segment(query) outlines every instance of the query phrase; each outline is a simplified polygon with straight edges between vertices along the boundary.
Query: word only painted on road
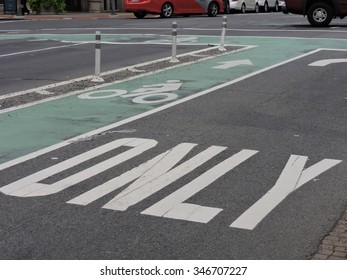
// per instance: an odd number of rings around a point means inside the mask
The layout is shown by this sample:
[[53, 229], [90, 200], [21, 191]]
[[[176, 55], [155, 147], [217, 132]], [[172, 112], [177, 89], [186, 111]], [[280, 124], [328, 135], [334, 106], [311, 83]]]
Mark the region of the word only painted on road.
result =
[[[188, 159], [182, 160], [198, 145], [193, 143], [181, 143], [126, 172], [71, 199], [66, 203], [85, 206], [119, 189], [124, 188], [102, 208], [118, 211], [124, 211], [164, 188], [197, 168], [227, 149], [227, 147], [217, 146], [211, 146]], [[4, 186], [0, 188], [1, 192], [7, 195], [21, 197], [29, 197], [46, 196], [55, 194], [129, 160], [156, 146], [158, 142], [152, 139], [136, 138], [123, 138], [103, 145], [68, 159]], [[207, 223], [220, 213], [223, 209], [184, 202], [207, 187], [216, 180], [259, 152], [254, 150], [244, 149], [217, 164], [193, 180], [141, 212], [141, 214], [202, 223]], [[231, 224], [229, 227], [252, 230], [279, 204], [289, 195], [322, 173], [337, 165], [342, 160], [324, 159], [305, 169], [305, 165], [308, 160], [307, 156], [291, 155], [277, 181], [264, 196], [257, 201]], [[82, 163], [122, 147], [122, 152], [95, 165], [53, 183], [41, 183], [45, 179], [61, 172], [72, 168]], [[125, 152], [124, 147], [129, 147]]]
[[143, 87], [128, 93], [128, 91], [119, 89], [111, 89], [101, 90], [84, 93], [78, 96], [78, 98], [83, 99], [102, 99], [115, 97], [119, 96], [123, 98], [132, 98], [132, 102], [142, 104], [154, 104], [171, 101], [177, 99], [178, 95], [172, 92], [179, 90], [183, 83], [178, 80], [169, 80], [165, 82], [167, 83], [148, 85], [144, 85]]

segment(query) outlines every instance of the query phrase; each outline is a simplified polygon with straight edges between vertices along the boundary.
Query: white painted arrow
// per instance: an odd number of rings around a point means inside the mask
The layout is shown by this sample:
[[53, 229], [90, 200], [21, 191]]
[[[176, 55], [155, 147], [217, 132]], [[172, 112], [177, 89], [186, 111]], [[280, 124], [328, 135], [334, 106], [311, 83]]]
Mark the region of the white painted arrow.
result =
[[321, 67], [326, 66], [330, 64], [338, 63], [342, 63], [347, 62], [347, 59], [324, 59], [326, 60], [321, 60], [314, 62], [308, 65], [311, 66], [319, 66]]
[[215, 69], [227, 69], [241, 65], [253, 65], [253, 64], [249, 59], [246, 59], [242, 60], [238, 60], [232, 61], [220, 62], [221, 65], [213, 67]]

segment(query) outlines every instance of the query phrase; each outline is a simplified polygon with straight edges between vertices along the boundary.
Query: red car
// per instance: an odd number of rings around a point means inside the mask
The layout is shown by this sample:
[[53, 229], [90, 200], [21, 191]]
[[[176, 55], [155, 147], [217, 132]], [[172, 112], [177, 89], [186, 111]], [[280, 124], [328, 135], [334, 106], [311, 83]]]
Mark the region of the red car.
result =
[[203, 14], [207, 13], [208, 16], [215, 17], [219, 13], [224, 11], [224, 7], [223, 0], [125, 0], [125, 10], [128, 12], [133, 12], [137, 18], [144, 18], [148, 14], [158, 14], [162, 17], [166, 18], [170, 17], [174, 14], [176, 15]]

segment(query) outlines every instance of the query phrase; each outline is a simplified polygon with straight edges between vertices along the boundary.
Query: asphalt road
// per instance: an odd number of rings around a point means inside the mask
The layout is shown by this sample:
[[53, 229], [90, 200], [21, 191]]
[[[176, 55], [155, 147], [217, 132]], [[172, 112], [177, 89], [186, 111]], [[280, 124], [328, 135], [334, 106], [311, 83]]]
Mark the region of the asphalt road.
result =
[[[310, 259], [346, 207], [346, 110], [345, 77], [347, 52], [345, 21], [334, 21], [330, 28], [312, 29], [302, 17], [277, 13], [263, 14], [228, 15], [227, 45], [248, 47], [245, 49], [166, 70], [103, 86], [27, 107], [0, 111], [1, 158], [0, 169], [0, 259]], [[101, 30], [104, 38], [102, 71], [106, 71], [171, 56], [170, 36], [172, 19], [102, 19], [73, 21], [74, 29], [67, 20], [0, 22], [1, 94], [6, 97], [8, 93], [93, 74], [94, 45], [91, 41], [96, 30]], [[179, 54], [219, 45], [221, 18], [195, 17], [175, 18], [180, 28]], [[326, 66], [313, 66], [318, 63], [330, 59]]]

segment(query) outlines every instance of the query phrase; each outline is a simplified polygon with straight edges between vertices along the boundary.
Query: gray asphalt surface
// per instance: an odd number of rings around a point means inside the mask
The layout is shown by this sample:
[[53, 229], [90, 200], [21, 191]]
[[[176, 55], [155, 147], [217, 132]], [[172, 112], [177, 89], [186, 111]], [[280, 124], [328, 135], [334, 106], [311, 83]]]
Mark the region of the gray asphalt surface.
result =
[[[327, 58], [341, 58], [341, 52], [322, 51], [296, 61], [275, 68], [198, 98], [117, 128], [117, 130], [85, 141], [81, 141], [0, 172], [0, 186], [5, 185], [65, 159], [120, 138], [131, 137], [154, 139], [158, 141], [158, 146], [137, 157], [54, 195], [45, 197], [23, 198], [7, 196], [0, 192], [0, 259], [310, 259], [323, 238], [331, 229], [346, 206], [346, 132], [345, 125], [346, 107], [345, 80], [346, 64], [338, 64], [317, 68], [306, 66], [315, 61]], [[213, 145], [229, 148], [197, 169], [122, 213], [100, 208], [114, 197], [115, 193], [107, 195], [87, 206], [79, 206], [65, 203], [71, 199], [177, 145], [185, 142], [198, 144], [188, 156], [188, 158]], [[197, 177], [214, 166], [242, 149], [258, 150], [258, 153], [185, 202], [225, 209], [209, 223], [204, 224], [139, 214], [144, 210]], [[291, 154], [309, 156], [308, 167], [325, 158], [342, 160], [342, 162], [291, 194], [277, 207], [252, 231], [233, 228], [228, 226], [254, 203], [270, 190], [280, 175]], [[263, 15], [246, 15], [245, 21], [253, 27], [260, 18], [264, 19], [263, 28], [296, 30], [289, 36], [345, 36], [344, 26], [335, 25], [342, 32], [330, 32], [337, 29], [308, 30], [305, 34], [300, 29], [307, 28], [291, 16], [288, 24], [284, 15], [270, 14], [271, 19], [278, 18], [278, 25]], [[147, 48], [133, 46], [134, 50], [122, 48], [114, 57], [119, 59], [121, 65], [162, 57], [168, 53], [159, 47]], [[77, 67], [71, 76], [76, 75], [93, 62], [84, 64], [86, 47], [71, 48], [63, 57]], [[48, 184], [109, 158], [119, 152], [113, 151], [42, 181]], [[11, 89], [22, 89], [33, 84], [21, 83], [27, 75], [24, 69], [20, 83], [12, 88], [11, 77], [5, 77], [5, 92]], [[70, 71], [63, 71], [56, 76], [47, 65], [47, 69], [39, 69], [55, 79], [61, 79]], [[201, 17], [183, 18], [184, 25], [208, 20]], [[138, 20], [124, 20], [120, 25], [125, 27], [138, 26]], [[209, 22], [208, 27], [217, 28], [221, 18]], [[142, 27], [156, 25], [155, 21], [146, 20], [141, 23]], [[243, 27], [243, 22], [233, 21], [233, 15], [228, 16], [238, 29]], [[57, 68], [59, 56], [51, 63]], [[15, 58], [17, 68], [21, 62], [20, 58]], [[84, 25], [89, 26], [94, 23], [80, 21]], [[108, 49], [107, 53], [111, 57], [114, 50]], [[42, 23], [26, 22], [28, 26]], [[277, 30], [265, 34], [279, 34]], [[9, 76], [15, 77], [14, 68]], [[11, 48], [10, 43], [2, 52]], [[248, 35], [248, 31], [236, 31]], [[108, 19], [102, 23], [108, 26]], [[5, 65], [11, 64], [5, 58]], [[220, 33], [213, 30], [209, 34]], [[238, 14], [237, 19], [244, 20]], [[62, 26], [66, 23], [57, 21]]]

